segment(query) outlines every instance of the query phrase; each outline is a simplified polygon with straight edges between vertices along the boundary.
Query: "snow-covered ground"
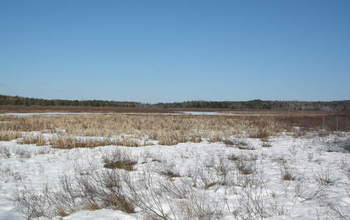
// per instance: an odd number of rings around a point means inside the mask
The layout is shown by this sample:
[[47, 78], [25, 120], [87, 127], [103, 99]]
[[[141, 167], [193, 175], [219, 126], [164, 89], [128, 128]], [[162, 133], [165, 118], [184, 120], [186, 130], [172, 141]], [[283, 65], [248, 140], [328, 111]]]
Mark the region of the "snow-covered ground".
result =
[[[136, 182], [140, 192], [145, 190], [145, 195], [149, 195], [145, 201], [158, 210], [163, 210], [170, 219], [198, 219], [200, 215], [203, 219], [234, 219], [244, 215], [247, 219], [350, 219], [350, 155], [346, 148], [350, 145], [350, 133], [338, 133], [322, 137], [312, 132], [300, 138], [285, 134], [269, 138], [268, 142], [250, 138], [238, 139], [232, 137], [232, 143], [184, 143], [173, 146], [163, 146], [157, 145], [142, 147], [109, 146], [92, 148], [77, 148], [69, 150], [54, 149], [48, 146], [20, 145], [13, 141], [0, 143], [0, 220], [11, 219], [26, 219], [17, 206], [15, 200], [17, 191], [26, 188], [30, 191], [39, 192], [47, 187], [54, 192], [58, 188], [61, 178], [64, 174], [72, 178], [77, 175], [88, 175], [105, 170], [104, 165], [104, 157], [110, 155], [117, 149], [122, 149], [128, 157], [136, 162], [134, 171], [119, 171], [129, 174], [131, 179]], [[60, 219], [143, 219], [148, 213], [141, 204], [135, 208], [136, 213], [129, 214], [121, 211], [106, 208], [95, 210], [79, 208], [69, 215]], [[164, 195], [154, 193], [163, 188]]]
[[181, 113], [184, 113], [182, 114], [193, 115], [218, 115], [222, 113], [217, 112], [210, 112], [194, 111], [186, 111]]

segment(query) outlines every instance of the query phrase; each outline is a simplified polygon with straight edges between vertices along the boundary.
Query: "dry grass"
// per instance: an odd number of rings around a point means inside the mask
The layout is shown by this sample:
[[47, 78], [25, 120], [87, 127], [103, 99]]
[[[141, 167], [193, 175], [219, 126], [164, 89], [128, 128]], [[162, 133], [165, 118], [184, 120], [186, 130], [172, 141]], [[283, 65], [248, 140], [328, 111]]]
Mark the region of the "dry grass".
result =
[[256, 170], [255, 166], [250, 163], [248, 163], [243, 161], [239, 161], [241, 162], [237, 163], [237, 167], [240, 173], [244, 175], [247, 175], [252, 174], [256, 172]]
[[[9, 117], [4, 125], [5, 129], [13, 131], [36, 131], [56, 133], [57, 130], [64, 131], [65, 135], [78, 136], [97, 136], [108, 137], [116, 135], [130, 134], [136, 137], [148, 137], [154, 140], [158, 140], [160, 145], [172, 145], [184, 142], [199, 142], [206, 137], [212, 142], [221, 142], [226, 137], [234, 135], [242, 135], [244, 130], [249, 133], [255, 131], [261, 125], [271, 133], [275, 133], [281, 131], [282, 127], [273, 120], [254, 118], [246, 118], [231, 116], [207, 116], [175, 115], [153, 115], [149, 114], [137, 115], [109, 114], [104, 115], [73, 115], [49, 116]], [[64, 140], [52, 140], [52, 144], [56, 146], [68, 146], [65, 148], [70, 148], [80, 144], [70, 140], [65, 140], [65, 143], [60, 143]], [[88, 143], [94, 147], [94, 143]], [[95, 145], [101, 145], [99, 142]], [[128, 145], [133, 145], [129, 142]]]
[[33, 136], [25, 136], [21, 139], [17, 141], [17, 143], [22, 144], [36, 144], [38, 146], [43, 146], [47, 144], [47, 142], [45, 138], [43, 137], [45, 136], [39, 135], [35, 135]]
[[314, 175], [316, 176], [314, 177], [317, 182], [321, 185], [331, 185], [335, 184], [335, 183], [337, 180], [332, 174], [330, 170], [328, 169], [324, 170], [322, 170]]
[[252, 131], [249, 135], [250, 138], [256, 138], [265, 139], [274, 134], [273, 133], [268, 127], [265, 127], [265, 125], [262, 125], [258, 127]]
[[69, 137], [62, 136], [58, 136], [60, 137], [51, 138], [49, 141], [50, 145], [51, 145], [56, 148], [68, 149], [80, 147], [84, 148], [85, 147], [94, 147], [112, 145], [116, 145], [129, 146], [136, 147], [140, 145], [135, 141], [122, 139], [123, 140], [117, 140], [108, 138], [98, 139], [83, 139], [67, 136]]
[[282, 159], [278, 162], [280, 165], [281, 179], [285, 181], [294, 181], [296, 178], [294, 174], [294, 173], [293, 169], [289, 166], [288, 162], [284, 158], [280, 158]]
[[113, 169], [123, 169], [127, 171], [132, 171], [134, 170], [133, 166], [137, 164], [137, 162], [129, 160], [124, 160], [126, 161], [118, 161], [106, 163], [104, 166], [104, 168]]
[[22, 133], [17, 131], [9, 130], [0, 130], [0, 141], [9, 141], [17, 139], [21, 137], [22, 137]]
[[137, 161], [131, 159], [131, 157], [124, 151], [117, 148], [115, 150], [111, 152], [107, 152], [103, 155], [104, 167], [104, 168], [113, 169], [123, 169], [127, 171], [133, 171], [134, 169], [134, 167], [137, 163]]
[[[0, 132], [0, 138], [5, 140], [20, 137], [18, 132], [27, 131], [39, 131], [47, 133], [57, 133], [59, 130], [61, 136], [93, 136], [106, 137], [125, 135], [132, 135], [134, 138], [126, 138], [119, 143], [107, 141], [81, 142], [74, 139], [64, 138], [65, 139], [50, 140], [50, 144], [60, 148], [87, 147], [91, 147], [107, 145], [119, 145], [132, 146], [147, 145], [150, 143], [139, 143], [134, 140], [146, 138], [159, 141], [160, 145], [174, 145], [178, 143], [189, 142], [199, 142], [205, 139], [211, 142], [221, 142], [232, 136], [248, 136], [254, 138], [258, 138], [265, 139], [282, 131], [293, 131], [293, 126], [303, 126], [307, 129], [313, 128], [317, 129], [322, 127], [322, 122], [326, 128], [332, 128], [332, 124], [333, 118], [329, 115], [327, 119], [320, 118], [326, 116], [306, 116], [302, 115], [292, 116], [266, 116], [262, 117], [256, 116], [245, 116], [213, 115], [209, 116], [203, 115], [172, 115], [150, 114], [85, 114], [80, 115], [39, 116], [19, 117], [1, 117], [0, 120], [2, 130], [7, 132]], [[345, 130], [349, 128], [339, 122], [337, 128]], [[345, 118], [349, 116], [342, 116]]]
[[236, 142], [232, 140], [226, 139], [222, 141], [224, 142], [223, 143], [228, 147], [234, 147], [236, 144]]
[[[34, 144], [38, 146], [50, 145], [55, 148], [65, 149], [80, 148], [90, 148], [94, 147], [111, 145], [136, 147], [144, 145], [144, 144], [132, 139], [121, 138], [119, 139], [104, 138], [100, 139], [86, 139], [78, 138], [70, 136], [59, 136], [46, 139], [41, 135], [35, 135], [31, 136], [26, 136], [16, 142], [22, 144]], [[149, 143], [144, 143], [147, 144]]]
[[240, 153], [242, 154], [233, 154], [229, 155], [227, 159], [232, 161], [234, 162], [236, 167], [240, 174], [246, 175], [253, 174], [257, 171], [257, 162], [258, 157], [256, 154], [250, 153], [249, 154], [245, 153]]

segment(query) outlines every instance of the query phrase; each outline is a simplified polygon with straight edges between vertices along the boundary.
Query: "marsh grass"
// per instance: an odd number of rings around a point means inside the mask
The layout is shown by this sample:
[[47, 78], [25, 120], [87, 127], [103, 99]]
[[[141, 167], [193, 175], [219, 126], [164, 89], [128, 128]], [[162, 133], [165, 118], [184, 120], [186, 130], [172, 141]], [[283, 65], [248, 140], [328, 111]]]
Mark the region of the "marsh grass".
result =
[[9, 141], [17, 139], [22, 137], [22, 133], [17, 131], [9, 130], [0, 130], [0, 141]]
[[[212, 142], [222, 142], [227, 137], [235, 135], [243, 135], [244, 132], [255, 132], [261, 126], [273, 133], [281, 131], [282, 126], [280, 126], [273, 120], [228, 116], [207, 116], [175, 115], [156, 115], [148, 114], [136, 115], [114, 114], [104, 114], [102, 115], [76, 115], [42, 116], [12, 117], [6, 119], [6, 123], [3, 124], [4, 129], [15, 132], [20, 131], [37, 131], [46, 133], [48, 132], [57, 134], [57, 131], [61, 131], [62, 136], [90, 136], [107, 137], [125, 135], [131, 135], [135, 138], [140, 138], [149, 137], [149, 139], [156, 140], [161, 145], [173, 145], [186, 142], [201, 142], [204, 138]], [[61, 148], [86, 147], [93, 147], [105, 145], [112, 145], [139, 146], [140, 144], [133, 141], [129, 138], [125, 138], [121, 143], [108, 143], [108, 141], [80, 142], [74, 139], [68, 138], [58, 138], [49, 141], [52, 146]], [[35, 142], [35, 137], [24, 141], [25, 142]], [[145, 143], [140, 145], [147, 145]]]
[[40, 135], [33, 135], [29, 136], [25, 136], [18, 140], [17, 143], [22, 144], [34, 144], [38, 146], [42, 146], [47, 145], [47, 141], [44, 136]]
[[[142, 143], [133, 140], [146, 137], [150, 140], [158, 141], [159, 145], [175, 145], [179, 143], [190, 142], [200, 142], [205, 139], [211, 142], [222, 142], [233, 136], [240, 136], [264, 139], [283, 131], [292, 131], [294, 126], [301, 126], [306, 125], [308, 130], [312, 126], [319, 128], [320, 119], [316, 117], [296, 116], [266, 116], [262, 117], [256, 116], [240, 116], [218, 115], [211, 116], [201, 115], [172, 115], [150, 114], [83, 114], [79, 115], [38, 116], [18, 117], [6, 117], [0, 118], [2, 132], [0, 132], [0, 139], [7, 140], [15, 139], [21, 137], [20, 132], [38, 131], [44, 133], [50, 133], [57, 134], [61, 136], [83, 136], [106, 137], [125, 135], [132, 135], [134, 138], [124, 138], [120, 143], [109, 143], [105, 141], [81, 142], [67, 138], [63, 139], [51, 140], [51, 144], [58, 148], [91, 147], [107, 145], [118, 145], [133, 146], [148, 145], [152, 142]], [[34, 138], [23, 141], [26, 142], [35, 142]], [[313, 124], [304, 124], [308, 121]]]

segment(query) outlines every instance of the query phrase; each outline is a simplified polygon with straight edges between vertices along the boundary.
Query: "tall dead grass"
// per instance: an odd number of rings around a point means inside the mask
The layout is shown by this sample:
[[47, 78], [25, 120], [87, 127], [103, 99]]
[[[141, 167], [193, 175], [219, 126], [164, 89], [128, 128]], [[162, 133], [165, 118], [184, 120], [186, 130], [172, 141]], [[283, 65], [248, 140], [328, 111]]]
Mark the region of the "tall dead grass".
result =
[[18, 138], [22, 137], [22, 133], [17, 131], [9, 130], [0, 130], [0, 141], [9, 141], [14, 140]]
[[43, 146], [47, 144], [47, 142], [44, 136], [40, 135], [33, 135], [31, 136], [25, 136], [19, 140], [18, 139], [17, 143], [22, 144], [34, 144], [38, 146]]
[[38, 131], [50, 133], [55, 133], [58, 129], [65, 132], [67, 135], [78, 136], [98, 136], [109, 137], [114, 135], [131, 134], [138, 137], [147, 136], [151, 139], [158, 140], [160, 144], [166, 144], [166, 145], [189, 141], [194, 142], [199, 142], [203, 138], [223, 137], [243, 134], [243, 130], [249, 133], [255, 131], [257, 127], [262, 125], [272, 133], [280, 131], [280, 126], [273, 120], [244, 118], [240, 117], [224, 116], [194, 116], [172, 115], [133, 115], [110, 114], [106, 115], [80, 115], [46, 116], [14, 117], [3, 124], [4, 129], [15, 131]]
[[[122, 135], [131, 135], [135, 138], [141, 139], [147, 137], [150, 139], [159, 141], [159, 144], [166, 145], [171, 145], [183, 142], [199, 142], [205, 139], [212, 141], [221, 141], [230, 136], [235, 136], [244, 135], [253, 138], [263, 138], [263, 139], [282, 131], [292, 131], [293, 126], [303, 126], [309, 128], [320, 128], [328, 126], [327, 122], [332, 122], [331, 115], [326, 119], [322, 119], [323, 116], [266, 116], [262, 117], [256, 116], [239, 116], [217, 115], [213, 116], [199, 115], [167, 115], [145, 114], [135, 114], [131, 115], [123, 114], [83, 114], [81, 115], [38, 116], [20, 117], [8, 117], [0, 118], [1, 126], [1, 130], [16, 132], [23, 131], [40, 131], [46, 133], [59, 133], [63, 136], [91, 136], [108, 137]], [[82, 145], [75, 140], [59, 140], [52, 140], [52, 144], [59, 146], [65, 145], [69, 148]], [[343, 119], [342, 123], [338, 123], [338, 129], [347, 130], [350, 123], [347, 126]], [[97, 140], [97, 143], [90, 142], [89, 145], [93, 146], [110, 145]], [[138, 146], [132, 140], [127, 146]], [[124, 144], [128, 138], [126, 138], [122, 144]], [[65, 141], [64, 145], [61, 141]]]
[[123, 138], [118, 139], [106, 138], [108, 137], [97, 139], [93, 139], [79, 138], [71, 136], [57, 136], [45, 139], [43, 135], [36, 135], [34, 136], [25, 136], [17, 141], [17, 143], [22, 144], [34, 144], [38, 146], [50, 145], [55, 148], [67, 149], [78, 148], [89, 148], [101, 146], [106, 146], [110, 145], [123, 146], [135, 147], [147, 145], [151, 145], [146, 142], [142, 143], [136, 140]]

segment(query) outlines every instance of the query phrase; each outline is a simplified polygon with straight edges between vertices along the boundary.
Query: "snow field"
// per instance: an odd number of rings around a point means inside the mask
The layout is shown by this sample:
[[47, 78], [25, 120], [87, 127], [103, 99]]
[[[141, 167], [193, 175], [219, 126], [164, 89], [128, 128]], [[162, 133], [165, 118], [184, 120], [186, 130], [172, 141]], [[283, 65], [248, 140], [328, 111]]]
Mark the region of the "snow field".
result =
[[[338, 132], [321, 138], [315, 133], [309, 133], [304, 136], [295, 138], [288, 134], [281, 134], [263, 141], [255, 138], [239, 138], [231, 137], [232, 143], [183, 143], [172, 146], [157, 145], [141, 147], [107, 146], [92, 148], [75, 148], [67, 150], [57, 149], [46, 146], [20, 145], [13, 141], [0, 141], [0, 219], [26, 219], [28, 216], [41, 219], [194, 219], [349, 219], [350, 211], [350, 155], [344, 147], [349, 145], [350, 133]], [[128, 160], [136, 163], [127, 171], [125, 165]], [[63, 180], [68, 180], [72, 196], [64, 186]], [[109, 162], [117, 167], [111, 169], [103, 167]], [[119, 197], [113, 199], [119, 204], [112, 204], [109, 195]], [[127, 205], [119, 205], [124, 201], [132, 207], [128, 212]], [[84, 181], [90, 187], [83, 186]]]

